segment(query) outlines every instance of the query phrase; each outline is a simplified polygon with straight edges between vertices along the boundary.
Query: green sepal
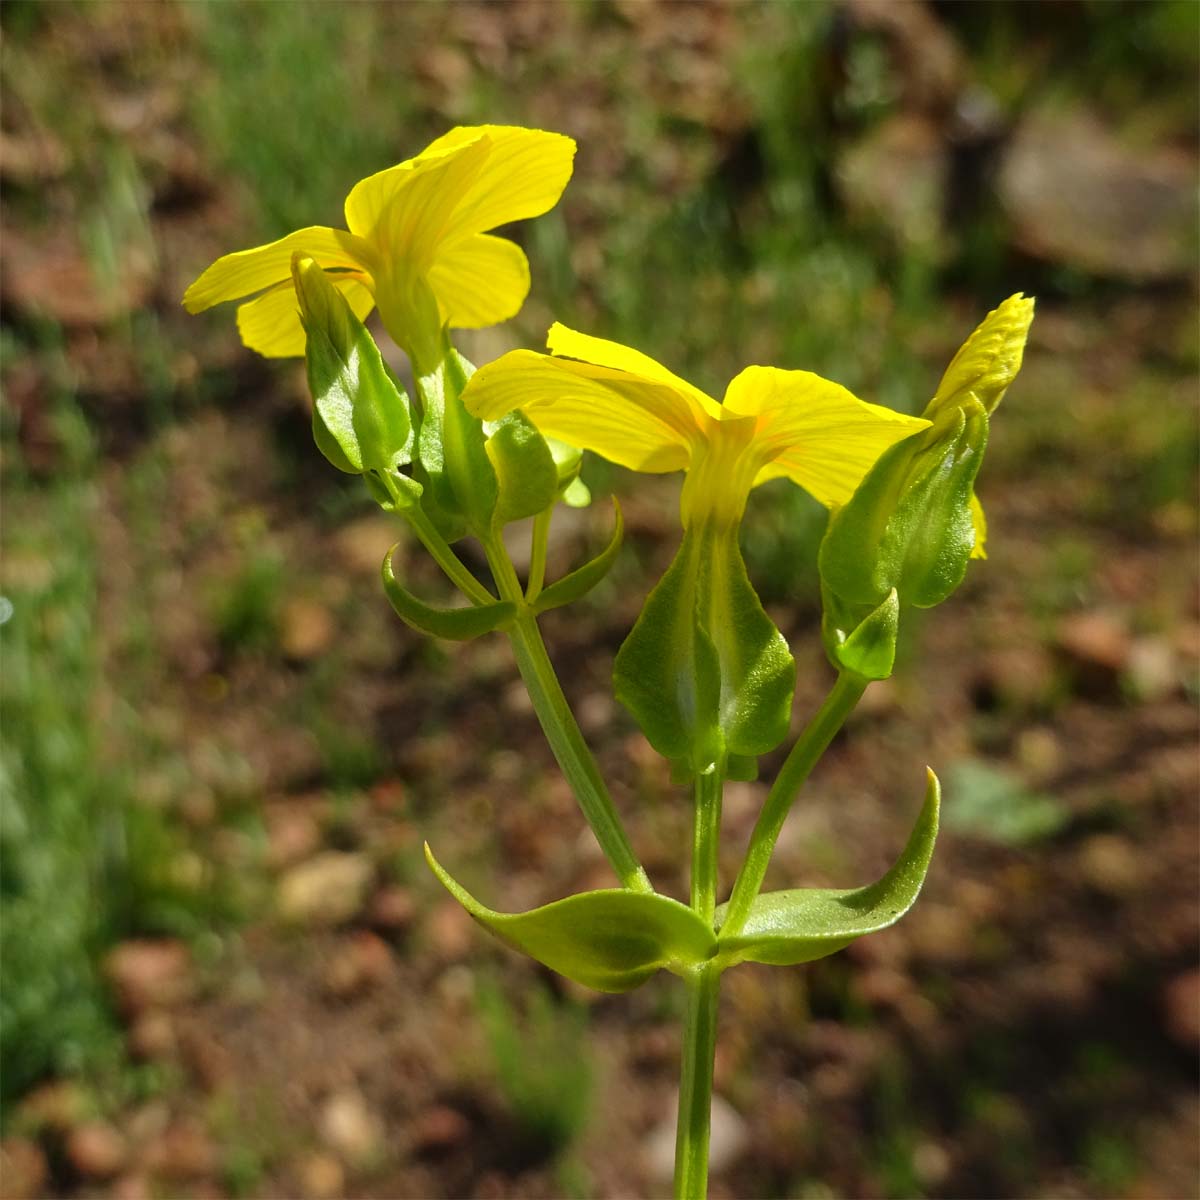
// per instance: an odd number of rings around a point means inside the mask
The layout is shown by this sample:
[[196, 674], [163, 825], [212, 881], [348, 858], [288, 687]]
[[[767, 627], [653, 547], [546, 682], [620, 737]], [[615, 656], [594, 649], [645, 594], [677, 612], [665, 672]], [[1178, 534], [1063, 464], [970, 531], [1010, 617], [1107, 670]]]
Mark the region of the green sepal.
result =
[[721, 757], [757, 757], [778, 745], [787, 736], [796, 668], [785, 640], [765, 612], [749, 580], [737, 540], [736, 527], [689, 526], [674, 561], [649, 596], [640, 617], [615, 658], [614, 679], [617, 698], [630, 710], [653, 746], [666, 757], [701, 773]]
[[476, 921], [508, 945], [568, 978], [602, 992], [625, 992], [638, 986], [662, 968], [682, 975], [714, 956], [718, 944], [712, 931], [699, 915], [674, 899], [655, 893], [612, 888], [577, 894], [524, 913], [504, 914], [485, 908], [443, 869], [426, 843], [424, 856], [438, 879]]
[[396, 546], [392, 546], [384, 558], [381, 572], [385, 592], [394, 609], [404, 622], [417, 631], [448, 640], [465, 641], [503, 627], [515, 618], [518, 610], [512, 602], [504, 601], [462, 608], [445, 608], [430, 606], [419, 600], [404, 588], [395, 577], [391, 562]]
[[847, 633], [835, 620], [836, 607], [827, 595], [823, 623], [823, 630], [827, 651], [835, 667], [852, 673], [865, 680], [881, 680], [890, 677], [894, 666], [899, 624], [899, 599], [897, 590], [893, 588], [882, 603]]
[[970, 398], [962, 406], [939, 414], [933, 426], [887, 449], [848, 502], [832, 515], [818, 556], [822, 582], [845, 605], [876, 608], [894, 587], [902, 604], [928, 608], [941, 602], [961, 584], [976, 541], [971, 508], [973, 487], [987, 442], [988, 418], [980, 402]]
[[554, 503], [560, 488], [558, 468], [547, 441], [530, 421], [519, 411], [512, 411], [495, 424], [483, 423], [487, 436], [485, 447], [497, 480], [498, 492], [492, 519], [495, 528], [501, 528], [508, 523], [538, 514]]
[[532, 606], [536, 614], [571, 603], [588, 593], [608, 574], [622, 545], [624, 528], [622, 511], [618, 502], [614, 496], [614, 531], [606, 547], [592, 559], [539, 593]]
[[306, 338], [306, 369], [313, 402], [312, 424], [314, 439], [320, 451], [337, 469], [350, 474], [397, 473], [397, 468], [411, 461], [415, 433], [409, 399], [386, 366], [374, 340], [321, 267], [298, 251], [293, 257], [292, 272]]
[[466, 529], [482, 538], [488, 537], [499, 494], [497, 475], [487, 450], [483, 423], [465, 410], [460, 395], [474, 368], [446, 342], [443, 356], [434, 368], [418, 376], [417, 384], [424, 411], [417, 439], [417, 454], [427, 498], [427, 510], [445, 536], [452, 532], [460, 536]]
[[[729, 938], [718, 935], [717, 963], [722, 970], [741, 962], [790, 965], [811, 961], [833, 954], [861, 936], [891, 926], [910, 909], [918, 897], [930, 863], [938, 829], [941, 787], [934, 772], [928, 769], [925, 801], [904, 849], [892, 868], [874, 884], [858, 889], [799, 889], [762, 894], [755, 900], [742, 930]], [[718, 932], [729, 906], [721, 905], [715, 914]]]

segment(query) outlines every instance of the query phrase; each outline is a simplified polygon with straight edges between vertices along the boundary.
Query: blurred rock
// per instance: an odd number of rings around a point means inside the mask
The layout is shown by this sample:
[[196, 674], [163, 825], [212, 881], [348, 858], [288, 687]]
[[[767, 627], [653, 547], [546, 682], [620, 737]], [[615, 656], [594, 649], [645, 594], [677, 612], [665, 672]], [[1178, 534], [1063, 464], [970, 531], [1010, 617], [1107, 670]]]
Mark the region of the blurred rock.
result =
[[149, 1177], [141, 1171], [136, 1171], [123, 1175], [114, 1181], [111, 1187], [112, 1200], [155, 1200], [155, 1190]]
[[[712, 1099], [709, 1156], [709, 1171], [715, 1175], [732, 1165], [746, 1148], [749, 1136], [747, 1124], [724, 1098], [714, 1093]], [[643, 1156], [648, 1171], [657, 1180], [668, 1181], [673, 1177], [676, 1130], [675, 1112], [678, 1101], [678, 1093], [674, 1093], [674, 1102], [669, 1107], [669, 1115], [650, 1132], [643, 1146]]]
[[1081, 878], [1098, 892], [1115, 897], [1126, 896], [1137, 890], [1146, 875], [1142, 860], [1136, 848], [1129, 839], [1113, 833], [1098, 833], [1087, 838], [1078, 851], [1077, 864]]
[[145, 1061], [156, 1061], [169, 1058], [174, 1054], [177, 1045], [173, 1023], [169, 1014], [161, 1010], [150, 1010], [141, 1014], [134, 1022], [128, 1033], [127, 1042], [132, 1054]]
[[1169, 148], [1143, 148], [1126, 145], [1092, 113], [1082, 109], [1064, 109], [1056, 103], [1024, 116], [1003, 158], [998, 179], [999, 195], [1013, 225], [1014, 239], [1026, 253], [1103, 276], [1142, 281], [1189, 277], [1195, 270], [1196, 194], [1196, 157], [1192, 154]]
[[1167, 1031], [1174, 1040], [1182, 1046], [1193, 1051], [1200, 1047], [1200, 967], [1174, 976], [1163, 988], [1163, 1006]]
[[66, 1156], [73, 1169], [86, 1179], [108, 1179], [118, 1174], [125, 1165], [128, 1158], [128, 1147], [124, 1138], [113, 1126], [101, 1121], [92, 1121], [74, 1128], [68, 1136], [65, 1145]]
[[387, 933], [392, 934], [403, 932], [411, 927], [416, 915], [416, 904], [411, 892], [407, 889], [396, 885], [389, 885], [379, 890], [372, 899], [367, 910], [366, 919], [370, 925]]
[[322, 985], [327, 994], [338, 999], [346, 1000], [379, 986], [392, 975], [394, 968], [391, 952], [387, 944], [376, 934], [366, 931], [359, 931], [350, 936], [337, 948], [323, 972]]
[[944, 256], [949, 247], [944, 226], [943, 211], [949, 178], [949, 154], [936, 128], [923, 118], [900, 113], [889, 118], [848, 149], [837, 162], [836, 175], [843, 202], [851, 214], [884, 227], [902, 247], [915, 248], [935, 258]]
[[69, 158], [61, 142], [46, 130], [31, 131], [23, 135], [0, 129], [0, 177], [7, 183], [25, 186], [44, 183], [61, 176], [68, 166]]
[[294, 597], [287, 600], [282, 607], [280, 618], [280, 647], [286, 657], [297, 662], [309, 661], [322, 655], [333, 642], [336, 630], [335, 623], [328, 609], [322, 603], [302, 597]]
[[297, 1166], [297, 1174], [303, 1196], [310, 1200], [337, 1200], [344, 1195], [345, 1175], [343, 1168], [336, 1158], [328, 1154], [320, 1153], [313, 1153], [304, 1157]]
[[1126, 668], [1126, 677], [1135, 695], [1142, 700], [1161, 700], [1173, 693], [1178, 683], [1178, 671], [1174, 647], [1167, 637], [1147, 636], [1134, 639], [1129, 649]]
[[276, 869], [289, 866], [314, 853], [321, 844], [321, 828], [309, 805], [303, 805], [286, 800], [280, 804], [268, 807], [264, 815], [267, 840], [267, 864]]
[[21, 1137], [8, 1137], [0, 1140], [0, 1200], [32, 1200], [44, 1194], [49, 1181], [48, 1165], [44, 1153], [33, 1139]]
[[444, 962], [457, 962], [467, 957], [473, 944], [475, 926], [470, 916], [455, 899], [448, 898], [437, 903], [426, 919], [426, 937], [433, 952]]
[[328, 1146], [340, 1154], [352, 1165], [366, 1163], [379, 1154], [383, 1144], [383, 1129], [381, 1121], [370, 1109], [361, 1093], [353, 1088], [332, 1094], [322, 1106], [318, 1120], [319, 1133]]
[[1081, 694], [1110, 695], [1118, 689], [1119, 682], [1127, 667], [1132, 642], [1126, 625], [1115, 615], [1101, 610], [1073, 614], [1061, 621], [1057, 631], [1057, 646], [1075, 669], [1077, 689]]
[[49, 1131], [62, 1134], [87, 1118], [89, 1106], [88, 1098], [78, 1084], [67, 1080], [49, 1082], [36, 1088], [23, 1099], [17, 1109], [17, 1122], [21, 1128], [38, 1132]]
[[983, 658], [979, 681], [985, 691], [989, 692], [1000, 705], [1018, 711], [1027, 711], [1038, 708], [1052, 692], [1054, 683], [1054, 665], [1051, 657], [1041, 645], [1033, 640], [1022, 645], [1014, 645], [992, 651]]
[[470, 1120], [458, 1110], [447, 1105], [437, 1105], [425, 1111], [418, 1116], [412, 1127], [412, 1144], [415, 1151], [426, 1153], [443, 1153], [464, 1144], [472, 1135], [472, 1126]]
[[181, 1117], [172, 1122], [162, 1134], [145, 1148], [143, 1164], [156, 1175], [175, 1181], [199, 1179], [212, 1173], [219, 1166], [219, 1156], [212, 1138], [203, 1124], [191, 1117]]
[[184, 1001], [192, 994], [194, 987], [190, 954], [186, 946], [178, 940], [159, 940], [139, 939], [121, 943], [110, 952], [104, 963], [104, 973], [115, 992], [119, 1006], [131, 1018], [150, 1008], [170, 1007]]
[[372, 875], [372, 864], [363, 854], [327, 851], [288, 870], [280, 880], [277, 892], [278, 908], [282, 919], [301, 924], [335, 926], [349, 921], [362, 910]]

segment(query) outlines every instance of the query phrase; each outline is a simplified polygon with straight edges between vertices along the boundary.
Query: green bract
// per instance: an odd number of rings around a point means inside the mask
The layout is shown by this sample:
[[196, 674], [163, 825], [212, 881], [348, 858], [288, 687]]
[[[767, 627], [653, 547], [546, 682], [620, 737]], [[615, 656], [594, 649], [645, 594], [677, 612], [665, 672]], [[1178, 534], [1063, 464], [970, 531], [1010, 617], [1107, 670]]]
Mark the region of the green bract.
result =
[[796, 666], [786, 642], [765, 612], [746, 574], [735, 528], [705, 523], [688, 527], [673, 563], [651, 593], [638, 620], [613, 664], [616, 697], [630, 710], [655, 749], [688, 772], [699, 773], [732, 756], [750, 760], [771, 750], [787, 735]]
[[410, 462], [415, 437], [409, 399], [389, 372], [372, 337], [321, 268], [312, 259], [298, 253], [293, 256], [292, 269], [306, 340], [306, 366], [313, 403], [313, 432], [318, 448], [338, 470], [371, 478], [378, 499], [380, 489], [395, 502], [411, 502], [420, 491], [398, 469]]
[[386, 554], [382, 566], [382, 579], [385, 592], [395, 611], [410, 627], [420, 632], [450, 640], [468, 640], [507, 625], [516, 615], [516, 605], [507, 601], [457, 608], [443, 608], [427, 605], [408, 592], [394, 576], [392, 558], [397, 546], [393, 546]]
[[[929, 769], [925, 801], [904, 850], [890, 870], [874, 884], [856, 890], [798, 889], [758, 895], [751, 908], [747, 919], [736, 936], [718, 937], [719, 949], [716, 960], [722, 969], [740, 962], [792, 965], [828, 956], [862, 936], [893, 924], [913, 905], [921, 889], [932, 855], [938, 828], [941, 789], [935, 774]], [[724, 919], [726, 906], [720, 906], [715, 917], [718, 931]]]
[[534, 611], [539, 613], [569, 604], [592, 590], [607, 574], [615, 561], [623, 540], [624, 523], [620, 505], [614, 498], [614, 530], [609, 542], [599, 554], [578, 568], [541, 591], [532, 604]]
[[693, 910], [666, 896], [620, 889], [600, 890], [574, 895], [525, 913], [504, 915], [482, 906], [441, 867], [426, 844], [425, 857], [436, 876], [477, 922], [508, 944], [572, 980], [603, 992], [623, 992], [636, 987], [662, 968], [682, 975], [714, 956], [717, 944], [713, 931]]

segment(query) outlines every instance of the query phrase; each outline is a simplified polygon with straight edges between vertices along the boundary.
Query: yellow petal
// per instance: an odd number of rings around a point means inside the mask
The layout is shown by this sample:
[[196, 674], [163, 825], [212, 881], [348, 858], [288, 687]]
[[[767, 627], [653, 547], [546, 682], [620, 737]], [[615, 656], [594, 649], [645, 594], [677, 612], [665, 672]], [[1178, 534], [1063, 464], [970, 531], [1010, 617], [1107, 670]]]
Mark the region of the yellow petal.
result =
[[[299, 304], [291, 278], [287, 282], [276, 286], [257, 299], [239, 306], [237, 313], [237, 324], [244, 344], [266, 357], [285, 357], [302, 356], [305, 352], [306, 339], [299, 315]], [[358, 279], [330, 275], [331, 279], [346, 298], [352, 310], [361, 321], [371, 310], [375, 302], [371, 291]]]
[[429, 152], [366, 178], [355, 185], [344, 202], [348, 228], [372, 244], [381, 255], [407, 255], [415, 248], [419, 253], [421, 269], [431, 260], [439, 242], [445, 238], [457, 206], [484, 166], [491, 150], [488, 138], [481, 136], [435, 153]]
[[986, 559], [987, 555], [985, 547], [987, 535], [987, 521], [980, 502], [973, 491], [971, 497], [970, 506], [975, 536], [975, 544], [972, 550], [971, 558]]
[[520, 247], [508, 240], [485, 234], [477, 234], [453, 244], [440, 247], [427, 276], [429, 284], [437, 297], [446, 321], [453, 327], [477, 328], [507, 320], [519, 311], [529, 291], [530, 279], [528, 262]]
[[580, 333], [555, 321], [548, 332], [547, 345], [553, 355], [576, 359], [633, 375], [675, 389], [694, 412], [697, 422], [703, 425], [703, 416], [720, 421], [722, 414], [721, 406], [697, 388], [671, 372], [649, 356], [616, 342]]
[[984, 319], [959, 350], [945, 372], [930, 407], [958, 403], [969, 393], [975, 395], [990, 414], [996, 407], [1021, 367], [1025, 345], [1034, 313], [1034, 300], [1019, 293], [1004, 301]]
[[541, 215], [556, 204], [571, 176], [576, 145], [572, 139], [562, 134], [513, 126], [484, 125], [454, 129], [431, 144], [426, 153], [442, 153], [453, 150], [481, 136], [486, 139], [488, 150], [486, 160], [478, 175], [454, 202], [454, 212], [445, 234], [448, 239], [489, 230], [511, 222]]
[[614, 462], [641, 472], [667, 472], [687, 467], [694, 443], [704, 435], [693, 408], [675, 387], [604, 367], [518, 350], [505, 355], [475, 372], [462, 395], [469, 412], [492, 421], [518, 408], [546, 435], [557, 438], [579, 448], [591, 450]]
[[828, 507], [845, 503], [882, 452], [896, 442], [928, 426], [930, 422], [858, 400], [846, 388], [812, 373], [756, 366], [745, 369], [728, 385], [724, 407], [732, 413], [757, 416], [756, 450], [768, 460], [755, 479], [756, 484], [781, 476], [789, 477]]
[[191, 314], [200, 312], [219, 302], [243, 297], [291, 279], [291, 256], [297, 250], [308, 254], [324, 268], [337, 267], [363, 270], [370, 252], [358, 238], [343, 230], [314, 226], [297, 231], [269, 244], [223, 256], [207, 268], [184, 293], [183, 304]]

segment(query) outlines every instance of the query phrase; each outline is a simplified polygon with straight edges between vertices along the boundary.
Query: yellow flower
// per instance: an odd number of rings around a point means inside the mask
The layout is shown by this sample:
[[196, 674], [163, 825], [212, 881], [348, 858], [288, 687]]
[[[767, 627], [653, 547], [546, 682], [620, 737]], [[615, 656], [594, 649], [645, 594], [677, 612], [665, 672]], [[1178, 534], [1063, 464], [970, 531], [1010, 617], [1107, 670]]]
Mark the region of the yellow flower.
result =
[[291, 272], [293, 252], [301, 251], [322, 266], [361, 320], [377, 305], [388, 331], [404, 349], [428, 357], [443, 326], [474, 328], [507, 320], [519, 310], [530, 288], [527, 258], [516, 244], [483, 231], [546, 212], [557, 202], [571, 174], [575, 143], [565, 135], [516, 127], [488, 125], [456, 128], [435, 141], [420, 155], [358, 182], [345, 200], [346, 230], [312, 225], [274, 242], [219, 258], [186, 291], [183, 304], [196, 313], [220, 302], [263, 293], [238, 307], [238, 327], [245, 345], [270, 357], [304, 355], [305, 343]]
[[581, 334], [555, 323], [548, 335], [552, 356], [516, 350], [475, 372], [462, 395], [469, 412], [491, 421], [518, 407], [542, 432], [637, 471], [654, 472], [687, 471], [681, 504], [684, 527], [707, 521], [724, 526], [738, 523], [751, 488], [772, 478], [787, 476], [829, 508], [845, 503], [881, 452], [931, 423], [858, 400], [844, 387], [811, 373], [751, 365], [729, 384], [721, 404], [645, 355], [617, 343]]

